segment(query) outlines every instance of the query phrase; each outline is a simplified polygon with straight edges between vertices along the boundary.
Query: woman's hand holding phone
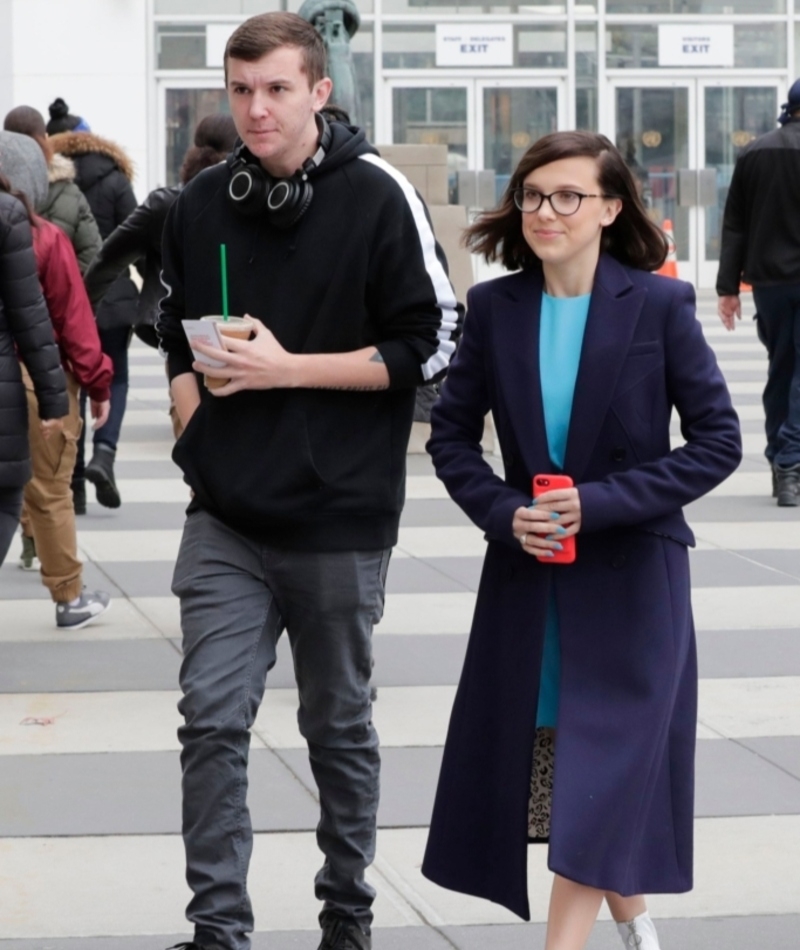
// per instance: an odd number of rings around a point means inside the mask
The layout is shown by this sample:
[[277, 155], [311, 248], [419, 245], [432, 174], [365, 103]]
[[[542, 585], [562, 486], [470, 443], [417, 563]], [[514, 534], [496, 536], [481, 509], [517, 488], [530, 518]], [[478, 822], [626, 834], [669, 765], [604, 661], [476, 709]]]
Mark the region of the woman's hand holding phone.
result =
[[579, 533], [581, 522], [580, 496], [577, 487], [548, 489], [538, 495], [528, 508], [520, 507], [515, 511], [512, 527], [513, 532], [525, 552], [540, 558], [551, 559], [564, 549], [563, 541]]

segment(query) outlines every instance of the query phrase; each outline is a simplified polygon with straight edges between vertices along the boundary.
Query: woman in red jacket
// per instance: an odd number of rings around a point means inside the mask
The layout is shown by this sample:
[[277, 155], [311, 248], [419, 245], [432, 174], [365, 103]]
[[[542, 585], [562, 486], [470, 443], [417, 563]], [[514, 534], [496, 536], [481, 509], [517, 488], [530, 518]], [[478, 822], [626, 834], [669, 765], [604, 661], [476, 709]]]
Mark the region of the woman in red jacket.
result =
[[60, 629], [80, 629], [108, 609], [109, 595], [102, 591], [89, 592], [83, 589], [82, 563], [77, 556], [77, 538], [71, 484], [81, 426], [78, 397], [81, 387], [88, 392], [95, 429], [107, 421], [110, 407], [110, 388], [113, 370], [110, 358], [101, 351], [99, 336], [74, 251], [67, 237], [53, 224], [37, 217], [33, 232], [38, 274], [51, 318], [67, 381], [70, 414], [64, 421], [63, 438], [56, 443], [39, 438], [35, 396], [26, 379], [28, 399], [33, 476], [25, 487], [22, 522], [23, 544], [34, 548], [41, 564], [42, 579], [56, 605], [56, 623]]
[[[81, 386], [88, 391], [96, 427], [103, 425], [109, 416], [112, 369], [110, 358], [102, 353], [97, 329], [72, 244], [60, 229], [43, 219], [34, 216], [33, 243], [39, 280], [50, 316], [67, 382], [70, 409], [58, 438], [42, 439], [31, 379], [23, 373], [28, 397], [29, 435], [33, 475], [24, 490], [22, 567], [33, 566], [38, 553], [43, 581], [56, 604], [56, 623], [60, 629], [79, 629], [108, 609], [109, 597], [104, 591], [83, 591], [82, 564], [77, 557], [77, 541], [71, 481], [82, 424], [78, 407], [78, 393]], [[33, 138], [6, 131], [0, 133], [0, 165], [14, 187], [23, 193], [36, 208], [48, 193], [47, 171], [43, 154]]]

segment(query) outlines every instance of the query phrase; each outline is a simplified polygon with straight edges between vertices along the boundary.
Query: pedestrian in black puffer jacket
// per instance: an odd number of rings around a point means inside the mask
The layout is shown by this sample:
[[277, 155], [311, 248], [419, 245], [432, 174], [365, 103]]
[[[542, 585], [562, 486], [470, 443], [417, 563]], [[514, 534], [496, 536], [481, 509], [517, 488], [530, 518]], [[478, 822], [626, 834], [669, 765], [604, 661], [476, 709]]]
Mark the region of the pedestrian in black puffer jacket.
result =
[[18, 522], [24, 486], [31, 474], [28, 434], [27, 401], [17, 354], [25, 364], [33, 381], [44, 431], [51, 432], [68, 412], [66, 383], [49, 315], [42, 296], [32, 244], [30, 219], [23, 203], [10, 194], [10, 185], [0, 174], [0, 565], [4, 559]]
[[[111, 357], [114, 367], [111, 395], [111, 412], [108, 422], [93, 433], [93, 455], [88, 464], [84, 464], [84, 435], [81, 436], [73, 483], [76, 513], [85, 513], [85, 478], [95, 484], [98, 503], [114, 509], [122, 503], [115, 481], [113, 467], [126, 405], [128, 386], [128, 350], [132, 327], [137, 323], [138, 291], [129, 276], [121, 276], [114, 282], [96, 312], [103, 351]], [[122, 149], [114, 143], [90, 132], [74, 131], [51, 135], [49, 142], [54, 151], [71, 159], [76, 167], [76, 182], [86, 197], [104, 241], [135, 208], [137, 203], [131, 184], [133, 177], [133, 165]]]

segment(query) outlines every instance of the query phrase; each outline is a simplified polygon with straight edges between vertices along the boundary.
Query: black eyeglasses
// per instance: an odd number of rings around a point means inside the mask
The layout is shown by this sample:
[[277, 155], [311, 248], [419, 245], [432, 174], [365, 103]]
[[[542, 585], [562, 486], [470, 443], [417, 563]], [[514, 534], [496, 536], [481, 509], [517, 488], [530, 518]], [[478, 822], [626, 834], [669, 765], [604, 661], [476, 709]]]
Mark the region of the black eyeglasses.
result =
[[584, 198], [602, 198], [607, 199], [617, 197], [612, 195], [594, 194], [586, 194], [573, 191], [563, 190], [548, 194], [544, 194], [534, 189], [521, 187], [514, 190], [513, 195], [515, 205], [522, 213], [533, 213], [540, 209], [544, 201], [548, 200], [554, 212], [561, 216], [571, 216], [578, 212]]

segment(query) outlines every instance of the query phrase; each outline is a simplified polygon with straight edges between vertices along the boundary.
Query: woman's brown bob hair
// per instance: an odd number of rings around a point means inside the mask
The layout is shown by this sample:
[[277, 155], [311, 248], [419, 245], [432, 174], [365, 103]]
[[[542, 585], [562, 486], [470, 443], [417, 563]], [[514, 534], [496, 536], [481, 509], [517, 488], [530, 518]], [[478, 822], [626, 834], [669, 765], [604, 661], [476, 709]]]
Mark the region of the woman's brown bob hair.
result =
[[498, 207], [481, 215], [465, 232], [463, 242], [471, 251], [482, 255], [489, 261], [500, 260], [505, 268], [512, 271], [538, 266], [539, 260], [525, 240], [522, 229], [522, 213], [514, 203], [514, 192], [533, 170], [559, 160], [575, 157], [590, 157], [596, 159], [598, 183], [602, 194], [622, 199], [622, 208], [614, 223], [604, 228], [600, 247], [622, 263], [635, 268], [650, 271], [658, 269], [667, 258], [668, 244], [663, 232], [649, 219], [640, 198], [633, 178], [621, 154], [606, 136], [582, 131], [554, 132], [541, 138], [525, 153], [511, 177], [505, 193]]

